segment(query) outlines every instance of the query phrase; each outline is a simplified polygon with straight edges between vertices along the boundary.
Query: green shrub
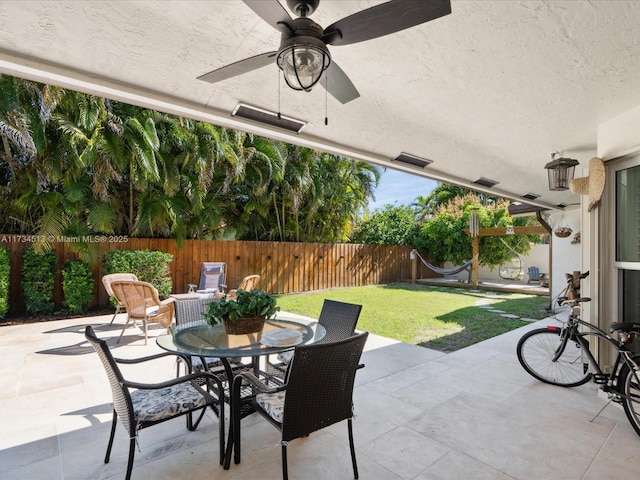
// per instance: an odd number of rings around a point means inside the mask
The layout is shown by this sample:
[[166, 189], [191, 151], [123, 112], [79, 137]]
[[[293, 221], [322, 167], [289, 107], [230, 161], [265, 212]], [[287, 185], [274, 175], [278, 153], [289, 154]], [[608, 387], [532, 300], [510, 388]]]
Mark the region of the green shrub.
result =
[[0, 248], [0, 319], [4, 318], [9, 308], [9, 296], [10, 262], [10, 250], [5, 248]]
[[94, 285], [92, 273], [88, 266], [85, 262], [78, 260], [73, 261], [69, 260], [64, 263], [62, 274], [62, 283], [64, 295], [64, 304], [67, 310], [72, 313], [82, 313], [87, 311], [89, 303], [93, 296], [93, 287]]
[[161, 298], [165, 298], [170, 295], [172, 288], [172, 280], [170, 275], [169, 264], [173, 259], [173, 255], [165, 252], [148, 250], [110, 250], [104, 254], [104, 274], [119, 273], [133, 273], [142, 281], [148, 282], [155, 286], [158, 291]]
[[53, 250], [45, 253], [36, 253], [33, 248], [28, 248], [23, 251], [22, 258], [22, 281], [21, 285], [27, 312], [35, 314], [38, 313], [49, 313], [54, 310], [53, 293], [55, 276], [56, 254]]

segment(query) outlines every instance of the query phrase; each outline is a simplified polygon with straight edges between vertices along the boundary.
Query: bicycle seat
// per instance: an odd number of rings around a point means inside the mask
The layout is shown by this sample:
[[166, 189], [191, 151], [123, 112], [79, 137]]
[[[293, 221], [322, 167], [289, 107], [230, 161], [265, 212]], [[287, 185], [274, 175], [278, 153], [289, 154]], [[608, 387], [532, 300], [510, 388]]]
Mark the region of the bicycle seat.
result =
[[627, 332], [640, 333], [640, 323], [626, 322], [615, 322], [610, 324], [610, 331], [613, 332], [618, 331]]

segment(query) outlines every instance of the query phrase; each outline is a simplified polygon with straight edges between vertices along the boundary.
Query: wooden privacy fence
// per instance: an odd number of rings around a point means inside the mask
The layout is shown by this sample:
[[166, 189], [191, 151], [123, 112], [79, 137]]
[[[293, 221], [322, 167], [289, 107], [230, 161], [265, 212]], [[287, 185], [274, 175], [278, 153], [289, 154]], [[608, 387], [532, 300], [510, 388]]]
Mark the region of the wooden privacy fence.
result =
[[[235, 288], [245, 275], [261, 274], [259, 288], [272, 293], [290, 293], [344, 287], [383, 284], [400, 281], [410, 281], [412, 273], [410, 255], [412, 248], [408, 246], [386, 246], [355, 244], [334, 244], [277, 242], [186, 240], [182, 249], [178, 249], [175, 240], [100, 236], [96, 238], [101, 252], [99, 264], [91, 267], [94, 277], [94, 298], [90, 305], [106, 305], [108, 298], [101, 282], [103, 274], [102, 255], [108, 250], [117, 249], [134, 250], [145, 249], [162, 251], [174, 255], [170, 267], [174, 293], [186, 292], [190, 283], [198, 283], [202, 262], [213, 261], [227, 263], [227, 288]], [[10, 294], [10, 313], [21, 313], [25, 309], [21, 287], [22, 250], [32, 246], [32, 238], [18, 235], [0, 235], [0, 246], [11, 249]], [[57, 271], [61, 271], [64, 261], [77, 259], [77, 255], [71, 250], [71, 244], [63, 242], [53, 242], [57, 257]], [[54, 301], [58, 307], [63, 297], [60, 273], [55, 282]], [[419, 264], [418, 278], [429, 278], [440, 276]]]

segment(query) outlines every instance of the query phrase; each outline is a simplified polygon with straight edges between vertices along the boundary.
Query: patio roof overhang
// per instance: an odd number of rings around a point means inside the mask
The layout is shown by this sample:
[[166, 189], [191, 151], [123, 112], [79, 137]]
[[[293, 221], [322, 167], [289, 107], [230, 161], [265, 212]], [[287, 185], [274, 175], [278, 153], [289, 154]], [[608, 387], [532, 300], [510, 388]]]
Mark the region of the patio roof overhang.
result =
[[[278, 86], [278, 68], [273, 65], [211, 85], [196, 77], [226, 64], [278, 47], [280, 35], [240, 1], [208, 2], [193, 1], [97, 2], [6, 0], [0, 10], [0, 72], [62, 86], [340, 154], [379, 165], [504, 196], [546, 209], [579, 203], [579, 197], [567, 191], [549, 192], [544, 166], [558, 149], [586, 164], [596, 153], [598, 125], [640, 104], [636, 79], [640, 77], [639, 5], [636, 1], [598, 2], [566, 1], [452, 1], [452, 14], [399, 33], [353, 45], [330, 47], [331, 54], [359, 90], [360, 98], [341, 105], [317, 86], [309, 94]], [[300, 134], [230, 115], [239, 102], [252, 105], [308, 122]], [[383, 2], [375, 0], [348, 0], [333, 2], [323, 0], [312, 18], [324, 27], [343, 17]], [[423, 168], [392, 160], [402, 152], [433, 161]], [[494, 187], [483, 186], [481, 178], [498, 182]], [[330, 121], [324, 126], [325, 112]]]

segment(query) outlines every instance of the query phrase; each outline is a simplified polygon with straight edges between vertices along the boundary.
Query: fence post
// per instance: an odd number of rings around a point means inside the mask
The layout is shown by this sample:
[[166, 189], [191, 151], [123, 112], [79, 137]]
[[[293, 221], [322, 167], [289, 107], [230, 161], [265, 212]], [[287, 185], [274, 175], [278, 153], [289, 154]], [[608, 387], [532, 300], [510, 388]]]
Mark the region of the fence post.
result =
[[410, 254], [411, 266], [411, 283], [416, 283], [417, 277], [417, 258], [415, 249], [411, 250]]

